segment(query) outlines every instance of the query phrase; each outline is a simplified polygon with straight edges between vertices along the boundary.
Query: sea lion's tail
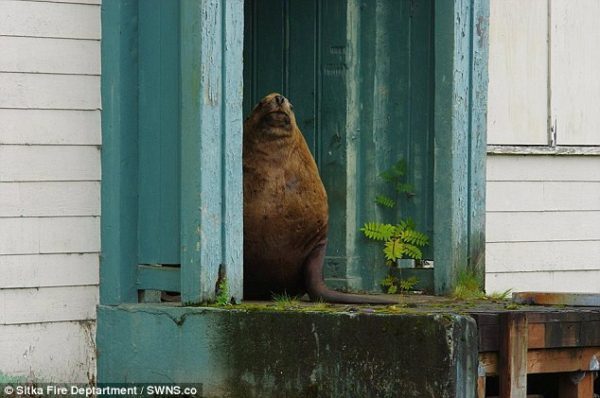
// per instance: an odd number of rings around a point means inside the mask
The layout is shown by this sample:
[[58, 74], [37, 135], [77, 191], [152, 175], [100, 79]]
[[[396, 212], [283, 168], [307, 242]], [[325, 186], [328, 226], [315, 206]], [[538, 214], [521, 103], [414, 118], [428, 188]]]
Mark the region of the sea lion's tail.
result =
[[306, 261], [304, 270], [305, 274], [305, 283], [308, 295], [312, 301], [322, 301], [332, 303], [357, 304], [398, 304], [398, 301], [379, 295], [352, 294], [335, 291], [328, 288], [324, 283], [322, 271], [326, 248], [326, 239], [323, 242], [317, 245], [308, 257]]

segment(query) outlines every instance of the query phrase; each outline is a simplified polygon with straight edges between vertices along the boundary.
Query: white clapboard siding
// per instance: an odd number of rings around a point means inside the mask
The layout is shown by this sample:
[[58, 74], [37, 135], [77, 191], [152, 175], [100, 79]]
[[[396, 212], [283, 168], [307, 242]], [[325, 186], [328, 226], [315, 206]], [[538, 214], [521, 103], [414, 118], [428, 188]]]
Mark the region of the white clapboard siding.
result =
[[4, 0], [0, 2], [0, 16], [2, 16], [2, 23], [0, 23], [0, 36], [19, 36], [65, 38], [86, 39], [100, 39], [100, 7], [96, 5], [74, 4], [50, 2], [20, 1]]
[[26, 146], [0, 145], [0, 182], [49, 181], [100, 181], [100, 149], [92, 146]]
[[0, 325], [0, 368], [4, 374], [29, 380], [50, 381], [57, 383], [93, 383], [91, 379], [95, 373], [95, 322], [91, 321], [75, 322], [39, 323], [19, 325]]
[[99, 280], [99, 253], [74, 254], [65, 254], [6, 255], [0, 256], [0, 289], [13, 288], [24, 288], [89, 285], [97, 285]]
[[490, 79], [488, 89], [489, 101], [488, 122], [488, 144], [523, 144], [548, 144], [548, 108], [547, 104], [548, 62], [548, 18], [548, 0], [493, 0], [490, 4], [490, 30], [489, 71]]
[[487, 225], [486, 230], [488, 243], [500, 242], [547, 241], [576, 240], [600, 240], [600, 212], [573, 211], [571, 212], [533, 212], [499, 213], [493, 212], [487, 213]]
[[0, 98], [0, 108], [32, 109], [62, 109], [91, 110], [100, 109], [100, 77], [85, 75], [61, 75], [17, 73], [0, 73], [0, 87], [2, 91]]
[[594, 182], [574, 182], [510, 181], [494, 181], [488, 182], [487, 189], [488, 196], [487, 211], [500, 212], [543, 211], [583, 211], [595, 210], [600, 211], [600, 181]]
[[0, 144], [32, 144], [55, 145], [101, 145], [101, 115], [99, 110], [91, 111], [61, 110], [4, 109], [0, 109]]
[[593, 241], [519, 242], [488, 243], [486, 247], [486, 271], [490, 273], [499, 272], [515, 272], [581, 270], [600, 270], [600, 240]]
[[561, 145], [600, 145], [600, 80], [597, 75], [600, 70], [600, 30], [597, 25], [600, 18], [600, 0], [553, 0], [550, 2], [552, 27], [551, 38], [551, 63], [552, 117], [557, 129], [557, 143]]
[[17, 324], [47, 322], [94, 320], [96, 307], [98, 300], [98, 286], [78, 286], [72, 287], [24, 288], [20, 289], [0, 289], [0, 302], [4, 304], [4, 309], [0, 314], [0, 324]]
[[556, 272], [550, 271], [525, 273], [486, 273], [486, 292], [501, 292], [511, 288], [513, 292], [526, 291], [561, 292], [600, 293], [600, 270], [578, 271], [571, 271], [568, 270]]
[[11, 254], [66, 253], [85, 253], [100, 252], [100, 234], [99, 217], [49, 217], [47, 218], [0, 218], [0, 255]]
[[489, 155], [487, 165], [487, 181], [600, 181], [600, 156], [546, 156], [524, 155], [519, 156], [511, 155]]
[[82, 216], [89, 215], [96, 216], [100, 214], [100, 185], [98, 181], [93, 182], [83, 181], [81, 182], [24, 182], [12, 183], [0, 182], [0, 217], [65, 216]]
[[0, 36], [0, 72], [56, 73], [61, 74], [81, 74], [100, 75], [100, 42], [96, 40], [79, 40], [21, 37]]

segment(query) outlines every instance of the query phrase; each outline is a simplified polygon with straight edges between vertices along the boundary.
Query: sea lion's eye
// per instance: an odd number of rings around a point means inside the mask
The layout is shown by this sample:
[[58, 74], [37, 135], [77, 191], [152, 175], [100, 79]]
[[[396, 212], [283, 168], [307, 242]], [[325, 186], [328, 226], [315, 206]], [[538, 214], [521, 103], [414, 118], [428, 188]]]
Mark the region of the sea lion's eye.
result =
[[290, 110], [293, 111], [294, 109], [293, 105], [291, 103], [290, 105]]

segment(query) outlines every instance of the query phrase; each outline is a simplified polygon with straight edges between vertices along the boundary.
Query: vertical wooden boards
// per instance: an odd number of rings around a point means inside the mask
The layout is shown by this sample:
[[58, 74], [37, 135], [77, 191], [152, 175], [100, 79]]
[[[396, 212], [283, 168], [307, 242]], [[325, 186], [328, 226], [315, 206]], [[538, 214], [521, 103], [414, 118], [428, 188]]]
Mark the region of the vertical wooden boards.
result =
[[548, 71], [548, 11], [549, 0], [491, 0], [490, 9], [492, 23], [489, 30], [490, 53], [489, 66], [490, 75], [494, 77], [489, 86], [489, 111], [488, 116], [489, 144], [506, 145], [548, 145]]
[[551, 77], [550, 81], [551, 91], [551, 111], [556, 130], [557, 145], [600, 145], [600, 133], [597, 128], [600, 123], [600, 113], [597, 106], [600, 101], [600, 80], [596, 78], [600, 65], [600, 31], [597, 25], [600, 14], [600, 2], [593, 0], [582, 0], [577, 2], [576, 6], [571, 2], [564, 0], [554, 0], [550, 2], [551, 37], [550, 44]]
[[528, 325], [526, 313], [510, 312], [500, 314], [500, 322], [501, 338], [499, 352], [499, 392], [500, 398], [525, 398], [527, 394], [527, 377]]
[[180, 141], [179, 111], [180, 107], [179, 66], [179, 1], [168, 1], [151, 0], [139, 2], [139, 161], [138, 258], [139, 264], [179, 264], [179, 241], [180, 163], [179, 159]]
[[180, 47], [181, 65], [181, 244], [182, 302], [195, 303], [215, 299], [215, 292], [221, 266], [226, 273], [230, 295], [239, 301], [242, 295], [242, 260], [243, 234], [241, 159], [242, 125], [241, 116], [242, 100], [242, 47], [243, 2], [239, 0], [218, 1], [214, 0], [182, 0], [181, 5], [181, 37], [185, 37]]
[[[358, 84], [358, 99], [347, 112], [349, 116], [358, 115], [358, 128], [350, 133], [359, 153], [356, 177], [358, 186], [357, 215], [357, 228], [369, 221], [376, 220], [388, 223], [396, 223], [401, 218], [411, 218], [420, 230], [431, 236], [433, 232], [433, 127], [432, 123], [433, 101], [433, 2], [361, 1], [359, 24], [357, 60], [357, 77], [348, 79], [350, 86]], [[386, 271], [380, 246], [367, 241], [364, 237], [358, 236], [355, 242], [359, 249], [361, 265], [366, 287], [376, 290], [382, 276]], [[406, 181], [414, 186], [414, 196], [397, 195], [394, 188], [380, 178], [380, 174], [401, 159], [407, 164]], [[374, 198], [381, 193], [397, 198], [399, 203], [395, 209], [386, 209], [374, 204]], [[431, 259], [433, 255], [433, 242], [425, 250], [425, 258]]]
[[486, 241], [485, 237], [486, 193], [486, 169], [488, 82], [489, 17], [489, 0], [475, 1], [473, 5], [473, 14], [471, 24], [471, 75], [470, 88], [471, 92], [470, 103], [470, 139], [468, 147], [469, 151], [469, 199], [468, 203], [469, 219], [469, 237], [468, 267], [478, 278], [483, 289], [485, 278], [485, 253]]
[[135, 274], [137, 263], [137, 143], [137, 106], [138, 102], [137, 91], [137, 14], [138, 2], [134, 0], [106, 1], [102, 3], [102, 29], [103, 33], [102, 48], [102, 97], [103, 112], [102, 119], [103, 140], [102, 163], [102, 223], [101, 234], [102, 248], [100, 282], [100, 301], [104, 304], [114, 304], [137, 301], [137, 292], [135, 288]]
[[[435, 4], [435, 52], [436, 56], [435, 75], [435, 105], [434, 124], [435, 132], [434, 215], [435, 285], [436, 293], [441, 294], [452, 291], [459, 273], [466, 269], [480, 278], [483, 286], [482, 255], [484, 242], [483, 235], [483, 222], [472, 217], [484, 217], [481, 201], [484, 199], [485, 171], [479, 169], [483, 163], [481, 157], [485, 157], [485, 118], [482, 114], [485, 109], [485, 86], [487, 82], [487, 52], [485, 42], [487, 35], [485, 31], [487, 24], [487, 0], [472, 0], [468, 1], [439, 2]], [[470, 247], [471, 238], [476, 238]], [[476, 191], [470, 191], [475, 185]]]

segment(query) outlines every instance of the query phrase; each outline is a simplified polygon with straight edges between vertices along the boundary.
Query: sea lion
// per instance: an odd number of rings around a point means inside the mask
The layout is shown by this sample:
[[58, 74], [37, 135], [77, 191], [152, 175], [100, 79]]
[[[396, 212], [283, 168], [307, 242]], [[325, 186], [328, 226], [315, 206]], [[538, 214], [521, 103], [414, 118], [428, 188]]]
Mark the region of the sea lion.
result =
[[285, 97], [273, 92], [262, 99], [244, 122], [243, 143], [244, 227], [244, 298], [267, 300], [278, 294], [297, 296], [307, 293], [311, 300], [341, 303], [389, 304], [397, 302], [382, 297], [341, 293], [330, 289], [324, 283], [322, 270], [327, 245], [328, 213], [327, 195], [314, 160], [303, 136], [297, 125], [292, 105]]

